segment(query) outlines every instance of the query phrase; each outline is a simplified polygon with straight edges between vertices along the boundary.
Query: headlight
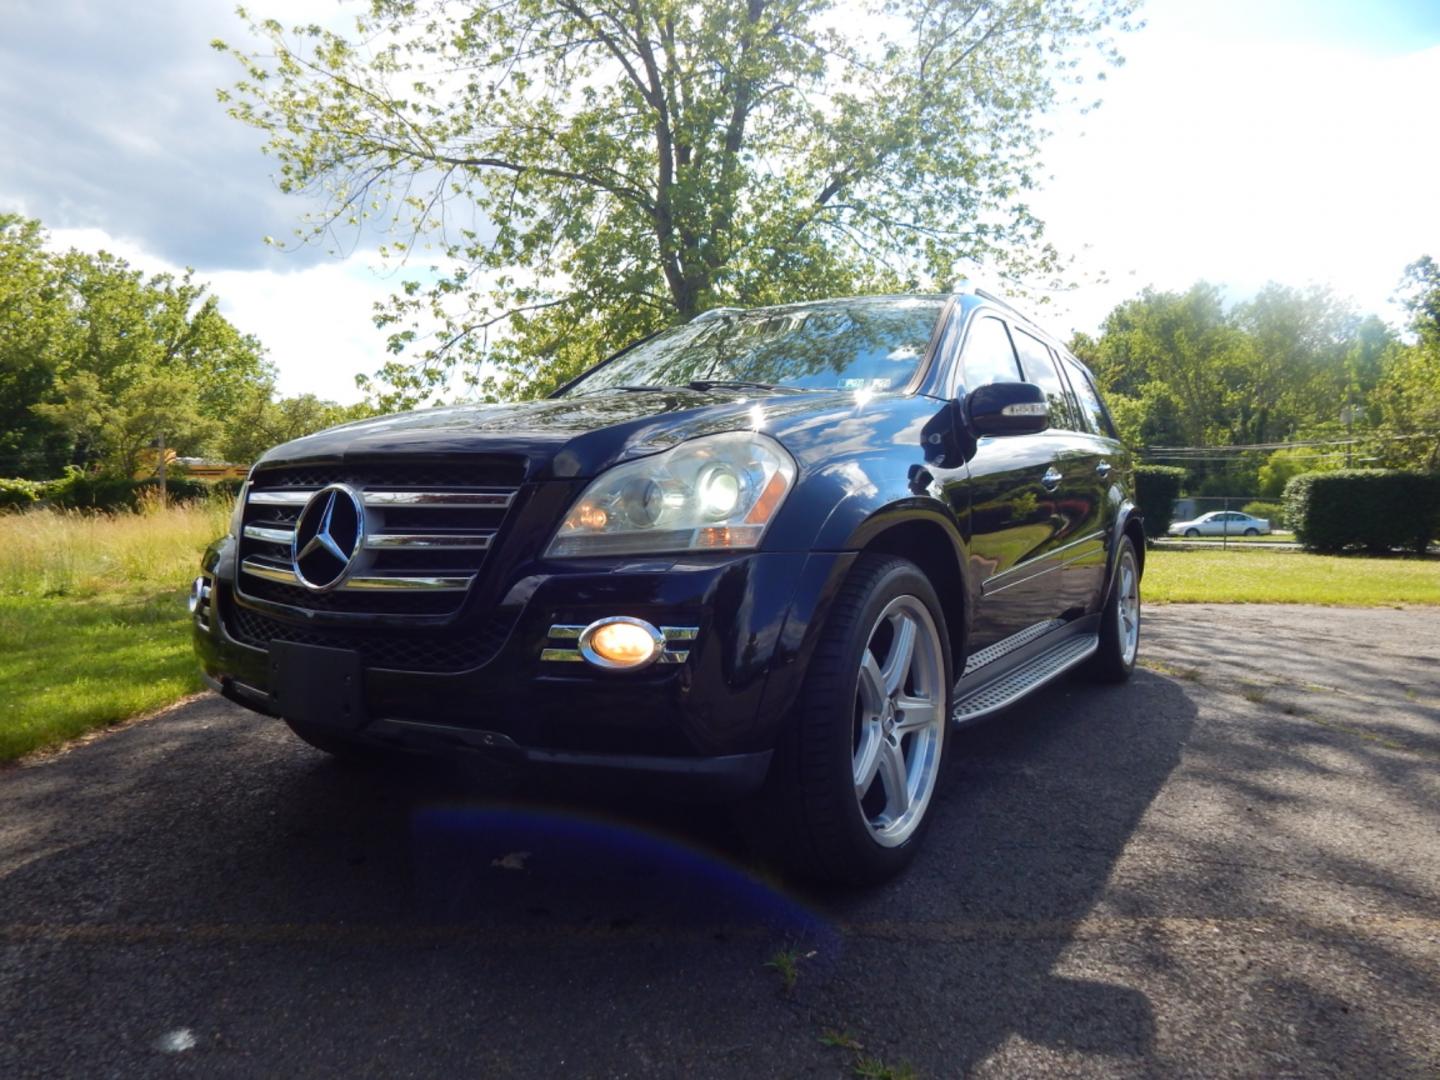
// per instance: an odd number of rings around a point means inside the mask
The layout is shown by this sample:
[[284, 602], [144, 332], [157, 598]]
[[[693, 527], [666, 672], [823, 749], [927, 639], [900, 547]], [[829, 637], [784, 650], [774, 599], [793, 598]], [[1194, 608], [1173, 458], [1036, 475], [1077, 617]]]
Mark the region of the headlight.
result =
[[242, 528], [245, 503], [249, 485], [248, 479], [242, 486], [237, 496], [229, 526], [229, 536], [238, 539]]
[[792, 458], [776, 440], [753, 432], [733, 432], [694, 439], [657, 455], [615, 466], [592, 482], [564, 520], [546, 552], [551, 558], [719, 549], [736, 550], [756, 547], [793, 484], [797, 468]]

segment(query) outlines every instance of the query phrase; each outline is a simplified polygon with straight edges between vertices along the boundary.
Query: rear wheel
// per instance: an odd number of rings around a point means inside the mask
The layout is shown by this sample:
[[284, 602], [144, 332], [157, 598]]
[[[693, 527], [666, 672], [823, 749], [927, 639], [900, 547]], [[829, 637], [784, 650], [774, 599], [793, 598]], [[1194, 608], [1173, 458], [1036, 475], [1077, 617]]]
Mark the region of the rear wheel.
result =
[[1141, 615], [1139, 589], [1139, 564], [1132, 541], [1127, 537], [1122, 540], [1109, 597], [1102, 612], [1098, 649], [1081, 670], [1090, 680], [1102, 682], [1122, 682], [1129, 678], [1133, 670], [1138, 652]]
[[923, 836], [944, 755], [950, 705], [951, 663], [942, 608], [926, 576], [913, 564], [891, 556], [861, 556], [837, 597], [808, 670], [801, 697], [778, 746], [757, 821], [757, 836], [793, 873], [812, 879], [865, 885], [893, 876], [910, 861]]
[[1259, 535], [1258, 529], [1252, 527], [1250, 528], [1246, 528], [1243, 535], [1247, 537], [1254, 537]]

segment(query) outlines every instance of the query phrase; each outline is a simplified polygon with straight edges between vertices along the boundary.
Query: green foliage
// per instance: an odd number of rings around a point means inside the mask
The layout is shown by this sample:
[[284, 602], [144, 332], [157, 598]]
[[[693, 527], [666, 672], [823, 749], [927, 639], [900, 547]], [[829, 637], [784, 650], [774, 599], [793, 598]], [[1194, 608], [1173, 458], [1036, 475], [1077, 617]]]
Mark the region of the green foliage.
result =
[[253, 22], [260, 49], [233, 52], [245, 72], [233, 91], [220, 92], [234, 117], [265, 132], [283, 190], [316, 194], [328, 202], [296, 235], [324, 241], [371, 221], [392, 233], [387, 253], [401, 260], [428, 248], [441, 256], [412, 276], [378, 319], [398, 357], [366, 385], [384, 407], [433, 398], [457, 369], [470, 387], [491, 396], [540, 394], [628, 341], [722, 304], [748, 305], [947, 282], [980, 259], [1003, 272], [1050, 272], [1056, 262], [1024, 197], [1036, 180], [1041, 115], [1082, 79], [1078, 47], [1093, 45], [1100, 66], [1118, 61], [1109, 31], [1128, 28], [1134, 0], [873, 1], [865, 11], [842, 10], [830, 0], [601, 0], [587, 5], [524, 0], [483, 7], [375, 0], [349, 37], [320, 27]]
[[39, 501], [42, 496], [44, 485], [40, 482], [23, 479], [10, 479], [0, 478], [0, 510], [9, 509], [22, 509]]
[[[1317, 555], [1254, 542], [1233, 543], [1224, 551], [1217, 542], [1212, 548], [1199, 550], [1172, 549], [1151, 551], [1147, 556], [1143, 589], [1147, 603], [1273, 603], [1316, 604], [1363, 607], [1396, 604], [1440, 605], [1440, 562], [1433, 557], [1409, 558]], [[1188, 677], [1183, 668], [1177, 674]]]
[[[86, 510], [137, 510], [159, 500], [159, 481], [155, 478], [135, 480], [122, 476], [88, 473], [70, 466], [63, 478], [40, 485], [40, 499], [60, 508]], [[172, 474], [167, 479], [167, 499], [176, 504], [209, 499], [217, 493], [217, 487], [204, 482]]]
[[1173, 520], [1174, 501], [1178, 498], [1186, 476], [1185, 469], [1167, 466], [1139, 465], [1136, 469], [1136, 498], [1140, 511], [1143, 515], [1146, 533], [1150, 538], [1164, 536]]
[[265, 451], [272, 447], [336, 425], [375, 415], [375, 410], [366, 404], [344, 407], [308, 394], [274, 401], [267, 392], [255, 393], [239, 408], [222, 441], [221, 450], [225, 460], [242, 463], [253, 462]]
[[1343, 467], [1343, 454], [1324, 454], [1308, 448], [1275, 450], [1258, 470], [1258, 493], [1269, 500], [1283, 497], [1285, 489], [1291, 479], [1304, 473], [1333, 471]]
[[1402, 549], [1424, 554], [1430, 540], [1440, 533], [1440, 475], [1392, 470], [1359, 469], [1298, 475], [1288, 483], [1285, 493], [1285, 514], [1306, 550], [1328, 553], [1356, 550], [1379, 553]]
[[1283, 503], [1276, 501], [1252, 501], [1245, 504], [1240, 510], [1244, 513], [1268, 520], [1272, 529], [1286, 528]]

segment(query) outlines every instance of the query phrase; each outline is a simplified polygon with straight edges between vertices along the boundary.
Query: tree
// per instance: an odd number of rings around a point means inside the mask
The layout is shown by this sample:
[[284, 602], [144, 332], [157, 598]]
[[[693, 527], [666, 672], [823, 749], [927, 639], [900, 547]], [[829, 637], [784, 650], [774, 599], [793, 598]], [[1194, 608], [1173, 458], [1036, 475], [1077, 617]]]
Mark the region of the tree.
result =
[[11, 214], [0, 214], [0, 475], [41, 478], [59, 473], [70, 447], [64, 431], [30, 409], [50, 390], [70, 320], [64, 294], [51, 258], [44, 249], [44, 233], [39, 223]]
[[431, 242], [443, 258], [411, 281], [378, 317], [396, 354], [417, 346], [416, 362], [393, 361], [379, 375], [398, 403], [433, 394], [456, 366], [486, 394], [539, 393], [621, 344], [717, 305], [799, 300], [839, 292], [948, 282], [977, 260], [1014, 274], [1053, 271], [1056, 260], [1024, 198], [1035, 181], [1040, 115], [1056, 101], [1064, 80], [1081, 81], [1077, 45], [1092, 44], [1103, 64], [1118, 61], [1108, 30], [1126, 28], [1136, 0], [881, 0], [865, 16], [825, 0], [518, 0], [484, 6], [410, 0], [376, 0], [348, 37], [314, 26], [251, 25], [269, 52], [234, 51], [246, 73], [233, 91], [220, 92], [235, 117], [266, 132], [283, 190], [322, 192], [327, 204], [297, 235], [334, 240], [369, 219], [396, 234], [387, 251], [401, 258]]
[[336, 425], [376, 414], [375, 410], [365, 405], [342, 406], [309, 394], [274, 400], [267, 388], [253, 395], [236, 414], [221, 443], [221, 452], [227, 460], [242, 463], [253, 462], [265, 451], [275, 446]]
[[1387, 354], [1375, 396], [1379, 403], [1384, 433], [1393, 437], [1382, 449], [1383, 464], [1440, 470], [1440, 265], [1427, 255], [1406, 267], [1400, 297], [1410, 315], [1409, 328], [1416, 338], [1412, 343], [1393, 345]]
[[48, 251], [40, 222], [0, 214], [0, 473], [46, 477], [59, 474], [67, 463], [98, 467], [129, 475], [136, 460], [137, 423], [153, 423], [140, 446], [162, 435], [181, 452], [199, 453], [254, 393], [271, 396], [274, 374], [257, 339], [238, 330], [220, 313], [218, 300], [191, 273], [145, 275], [114, 255]]
[[178, 371], [146, 371], [115, 394], [107, 391], [96, 373], [85, 371], [66, 377], [56, 386], [59, 401], [35, 406], [36, 411], [73, 433], [82, 443], [92, 449], [109, 474], [128, 477], [138, 473], [143, 450], [162, 437], [166, 448], [192, 452], [214, 435], [219, 424], [201, 413], [194, 376]]

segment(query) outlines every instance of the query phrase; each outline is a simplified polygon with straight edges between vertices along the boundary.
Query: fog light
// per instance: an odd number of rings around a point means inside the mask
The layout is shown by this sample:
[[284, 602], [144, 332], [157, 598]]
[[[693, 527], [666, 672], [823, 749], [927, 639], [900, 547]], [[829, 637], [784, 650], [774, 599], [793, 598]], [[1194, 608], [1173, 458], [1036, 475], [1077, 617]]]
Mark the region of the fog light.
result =
[[578, 647], [584, 659], [597, 666], [608, 669], [634, 669], [643, 667], [655, 661], [664, 649], [665, 639], [658, 629], [644, 620], [621, 616], [598, 620], [585, 627], [579, 636]]
[[205, 583], [205, 578], [201, 576], [194, 579], [190, 588], [187, 604], [189, 614], [194, 615], [200, 605], [204, 593]]

